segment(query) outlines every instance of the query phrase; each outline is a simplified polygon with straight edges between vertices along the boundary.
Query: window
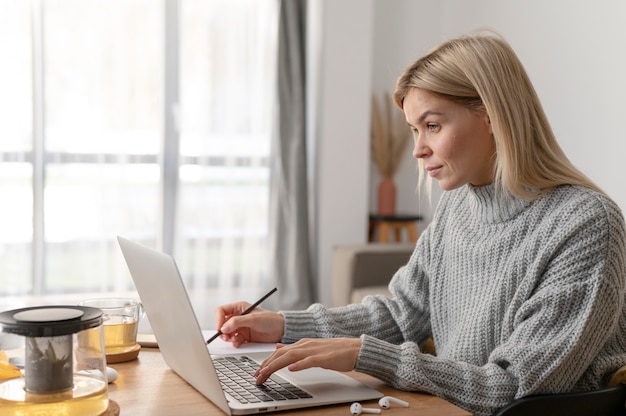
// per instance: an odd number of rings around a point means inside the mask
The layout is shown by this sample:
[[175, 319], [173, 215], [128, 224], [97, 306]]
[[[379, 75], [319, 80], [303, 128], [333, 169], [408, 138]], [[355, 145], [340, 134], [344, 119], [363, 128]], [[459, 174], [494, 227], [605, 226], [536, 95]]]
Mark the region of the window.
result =
[[156, 2], [152, 0], [6, 0], [0, 3], [0, 53], [4, 58], [0, 73], [0, 124], [4, 130], [0, 148], [0, 296], [43, 295], [59, 293], [120, 292], [133, 289], [115, 239], [118, 234], [174, 253], [188, 287], [200, 289], [245, 287], [255, 292], [267, 277], [266, 262], [269, 139], [272, 117], [276, 14], [275, 0], [185, 0]]

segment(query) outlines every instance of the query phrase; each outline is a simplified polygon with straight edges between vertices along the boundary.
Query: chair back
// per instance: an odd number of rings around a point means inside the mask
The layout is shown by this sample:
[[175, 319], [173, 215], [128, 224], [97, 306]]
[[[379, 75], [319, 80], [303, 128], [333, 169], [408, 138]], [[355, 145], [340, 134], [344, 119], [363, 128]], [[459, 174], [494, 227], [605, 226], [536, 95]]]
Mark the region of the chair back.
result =
[[615, 386], [593, 391], [569, 393], [537, 395], [520, 398], [512, 402], [498, 411], [494, 416], [556, 416], [560, 415], [575, 416], [626, 416], [626, 385], [620, 384]]

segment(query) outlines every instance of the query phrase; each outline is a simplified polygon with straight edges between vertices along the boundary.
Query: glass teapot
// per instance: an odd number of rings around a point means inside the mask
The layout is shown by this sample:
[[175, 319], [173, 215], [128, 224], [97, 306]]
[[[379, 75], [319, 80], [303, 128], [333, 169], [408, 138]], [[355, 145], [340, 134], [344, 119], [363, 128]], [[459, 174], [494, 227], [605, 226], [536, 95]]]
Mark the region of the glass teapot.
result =
[[[8, 333], [14, 339], [13, 348], [0, 352], [0, 415], [29, 415], [52, 414], [77, 415], [100, 415], [108, 409], [108, 399], [105, 355], [102, 322], [102, 311], [96, 308], [77, 306], [41, 306], [13, 310], [0, 313], [0, 337]], [[5, 348], [0, 341], [0, 348]]]

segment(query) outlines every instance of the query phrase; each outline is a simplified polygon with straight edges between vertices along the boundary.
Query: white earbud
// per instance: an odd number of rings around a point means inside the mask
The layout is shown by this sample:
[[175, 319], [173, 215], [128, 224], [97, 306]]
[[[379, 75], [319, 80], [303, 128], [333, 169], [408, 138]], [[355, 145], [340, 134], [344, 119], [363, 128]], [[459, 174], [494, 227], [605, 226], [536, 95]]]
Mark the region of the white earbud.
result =
[[351, 405], [350, 410], [351, 414], [357, 416], [355, 415], [359, 415], [362, 413], [368, 413], [379, 414], [381, 413], [381, 409], [373, 408], [363, 408], [360, 403], [356, 402]]
[[386, 397], [382, 397], [379, 401], [379, 405], [384, 409], [389, 409], [391, 406], [391, 402], [396, 403], [404, 407], [409, 407], [409, 403], [400, 399], [398, 399], [394, 397], [388, 396], [384, 396]]

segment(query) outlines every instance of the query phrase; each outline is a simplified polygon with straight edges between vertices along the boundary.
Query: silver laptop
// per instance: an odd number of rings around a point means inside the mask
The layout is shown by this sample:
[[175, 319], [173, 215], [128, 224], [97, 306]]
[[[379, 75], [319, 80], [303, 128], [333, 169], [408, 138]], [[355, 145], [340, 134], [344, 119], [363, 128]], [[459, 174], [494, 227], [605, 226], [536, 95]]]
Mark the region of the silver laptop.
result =
[[250, 376], [269, 353], [252, 353], [244, 355], [214, 356], [210, 354], [176, 264], [171, 256], [118, 236], [120, 246], [164, 359], [170, 368], [227, 414], [251, 414], [376, 399], [383, 397], [381, 393], [350, 377], [339, 372], [317, 368], [294, 372], [284, 369], [277, 372], [262, 386], [256, 386]]

